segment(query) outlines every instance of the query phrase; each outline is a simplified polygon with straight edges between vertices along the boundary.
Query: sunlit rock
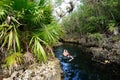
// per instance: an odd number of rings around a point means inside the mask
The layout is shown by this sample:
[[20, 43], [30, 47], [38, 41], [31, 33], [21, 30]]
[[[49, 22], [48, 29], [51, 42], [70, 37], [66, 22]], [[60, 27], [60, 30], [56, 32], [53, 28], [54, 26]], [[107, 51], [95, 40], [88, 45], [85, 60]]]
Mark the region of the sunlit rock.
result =
[[14, 71], [9, 78], [5, 78], [2, 80], [61, 80], [61, 73], [62, 73], [59, 63], [58, 59], [55, 59], [52, 61], [53, 60], [49, 61], [47, 62], [49, 63], [41, 64], [36, 63], [30, 66], [29, 67], [29, 68], [24, 71], [20, 72], [22, 71]]

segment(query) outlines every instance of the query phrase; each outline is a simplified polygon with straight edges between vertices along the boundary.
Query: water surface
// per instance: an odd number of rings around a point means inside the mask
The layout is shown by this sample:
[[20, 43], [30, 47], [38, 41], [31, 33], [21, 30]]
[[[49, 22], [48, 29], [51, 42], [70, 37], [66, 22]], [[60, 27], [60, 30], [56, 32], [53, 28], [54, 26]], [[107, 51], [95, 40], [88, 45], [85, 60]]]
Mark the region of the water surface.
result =
[[[80, 48], [74, 45], [70, 45], [66, 44], [65, 45], [59, 46], [54, 49], [56, 57], [60, 60], [61, 68], [63, 71], [63, 79], [66, 80], [120, 80], [120, 74], [118, 72], [118, 68], [115, 70], [116, 67], [113, 66], [109, 64], [110, 65], [105, 65], [98, 63], [92, 61], [91, 58], [91, 54], [87, 53], [82, 53]], [[70, 62], [66, 59], [65, 60], [61, 58], [63, 57], [62, 54], [64, 49], [67, 49], [70, 54], [74, 57], [74, 58], [75, 59]], [[114, 70], [115, 71], [117, 71], [116, 75], [115, 73]]]

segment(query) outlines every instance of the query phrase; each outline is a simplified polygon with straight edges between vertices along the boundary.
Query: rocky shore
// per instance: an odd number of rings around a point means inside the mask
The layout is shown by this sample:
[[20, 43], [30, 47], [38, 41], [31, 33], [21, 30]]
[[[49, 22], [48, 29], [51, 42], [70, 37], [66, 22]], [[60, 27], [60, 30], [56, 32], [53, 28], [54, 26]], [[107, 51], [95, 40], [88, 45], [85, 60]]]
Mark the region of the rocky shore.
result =
[[[73, 35], [65, 36], [61, 41], [60, 45], [66, 43], [70, 43], [78, 45], [81, 49], [82, 52], [87, 53], [85, 52], [92, 54], [92, 60], [96, 62], [104, 64], [108, 64], [113, 63], [120, 64], [120, 37], [119, 37], [120, 35], [114, 35], [108, 36], [104, 34], [101, 34], [101, 38], [99, 39], [94, 37], [82, 36], [80, 36], [75, 34]], [[0, 80], [63, 80], [61, 79], [62, 73], [59, 62], [59, 60], [55, 58], [51, 60], [50, 60], [46, 63], [45, 64], [41, 64], [35, 63], [29, 66], [28, 68], [24, 69], [25, 68], [17, 70], [16, 70], [10, 74], [8, 73], [6, 73], [0, 72]]]
[[69, 37], [69, 35], [65, 37], [61, 40], [63, 43], [70, 43], [79, 44], [79, 47], [80, 45], [82, 49], [80, 49], [84, 52], [87, 52], [92, 53], [92, 60], [95, 61], [96, 61], [103, 64], [110, 63], [115, 63], [120, 64], [120, 35], [110, 35], [100, 34], [101, 36], [99, 39], [94, 37], [82, 36], [81, 36], [74, 34], [75, 35], [70, 35]]
[[50, 60], [46, 63], [41, 64], [35, 63], [31, 65], [26, 69], [24, 70], [25, 69], [16, 70], [10, 74], [9, 75], [11, 76], [7, 76], [4, 74], [0, 74], [0, 80], [61, 80], [61, 74], [62, 72], [60, 67], [59, 60], [55, 58], [51, 60]]

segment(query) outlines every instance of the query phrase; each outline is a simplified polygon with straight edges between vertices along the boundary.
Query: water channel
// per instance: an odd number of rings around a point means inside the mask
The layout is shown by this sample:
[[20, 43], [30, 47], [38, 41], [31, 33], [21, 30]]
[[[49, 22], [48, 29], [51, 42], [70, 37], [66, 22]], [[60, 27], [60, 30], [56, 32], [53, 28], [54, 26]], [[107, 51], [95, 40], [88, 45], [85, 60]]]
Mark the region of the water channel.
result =
[[[120, 74], [119, 74], [120, 72], [118, 66], [116, 66], [109, 64], [104, 65], [93, 61], [91, 59], [92, 55], [88, 53], [85, 53], [81, 52], [81, 48], [78, 48], [80, 47], [74, 45], [64, 44], [65, 45], [58, 46], [54, 48], [54, 51], [56, 56], [60, 61], [61, 68], [63, 71], [63, 80], [120, 80]], [[62, 54], [64, 49], [67, 49], [70, 54], [74, 57], [74, 60], [70, 61], [70, 63], [67, 59], [63, 59], [63, 58]]]

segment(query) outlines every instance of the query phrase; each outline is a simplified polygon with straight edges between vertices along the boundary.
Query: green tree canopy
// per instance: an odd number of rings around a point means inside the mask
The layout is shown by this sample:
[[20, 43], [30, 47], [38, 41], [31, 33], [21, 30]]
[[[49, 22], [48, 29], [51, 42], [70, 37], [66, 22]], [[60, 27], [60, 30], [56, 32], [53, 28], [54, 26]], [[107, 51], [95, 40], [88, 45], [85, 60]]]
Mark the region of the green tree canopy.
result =
[[63, 24], [66, 29], [69, 33], [72, 32], [77, 32], [75, 31], [82, 33], [92, 33], [99, 32], [101, 33], [105, 32], [109, 32], [109, 29], [112, 27], [118, 26], [118, 25], [120, 22], [120, 13], [119, 15], [120, 11], [119, 9], [120, 7], [120, 0], [81, 0], [81, 4], [78, 9], [78, 11], [72, 12], [74, 13], [64, 19], [63, 22]]

